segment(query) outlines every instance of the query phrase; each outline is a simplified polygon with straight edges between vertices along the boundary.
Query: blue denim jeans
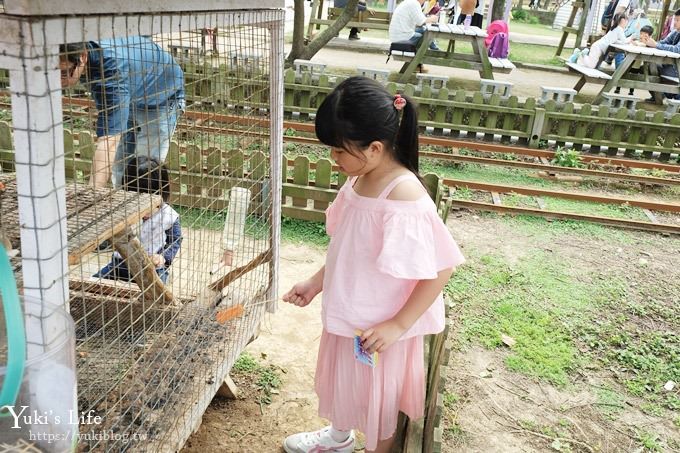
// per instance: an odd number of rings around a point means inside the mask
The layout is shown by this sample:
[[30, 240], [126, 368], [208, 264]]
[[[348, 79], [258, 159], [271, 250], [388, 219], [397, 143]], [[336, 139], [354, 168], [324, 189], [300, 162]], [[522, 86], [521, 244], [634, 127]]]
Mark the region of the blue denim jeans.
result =
[[121, 188], [125, 167], [129, 158], [134, 155], [157, 158], [161, 163], [165, 161], [169, 149], [170, 141], [174, 133], [180, 113], [184, 110], [184, 100], [170, 100], [166, 106], [144, 109], [132, 108], [130, 112], [127, 131], [123, 133], [117, 147], [112, 172], [112, 180], [114, 188]]
[[[423, 36], [425, 31], [424, 27], [416, 27], [414, 35], [408, 40], [411, 44], [416, 45], [420, 42]], [[434, 50], [440, 50], [437, 45], [435, 41], [432, 41], [429, 46], [429, 49]]]
[[[133, 280], [126, 263], [122, 258], [117, 258], [115, 255], [110, 262], [102, 269], [93, 275], [93, 277], [115, 280], [131, 281]], [[165, 267], [156, 268], [156, 272], [163, 283], [166, 284], [169, 276], [169, 269]]]
[[614, 57], [615, 67], [617, 68], [621, 65], [625, 58], [625, 54], [622, 52], [620, 53], [616, 53]]

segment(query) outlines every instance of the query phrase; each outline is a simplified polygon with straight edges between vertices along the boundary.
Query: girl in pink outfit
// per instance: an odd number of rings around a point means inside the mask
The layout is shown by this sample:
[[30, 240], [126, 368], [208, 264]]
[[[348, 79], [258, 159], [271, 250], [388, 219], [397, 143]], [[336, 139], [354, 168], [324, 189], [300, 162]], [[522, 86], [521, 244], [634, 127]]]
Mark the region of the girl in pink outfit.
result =
[[[325, 266], [307, 280], [298, 283], [282, 297], [284, 301], [303, 307], [307, 305], [323, 290], [322, 307], [323, 330], [320, 342], [314, 388], [319, 398], [319, 415], [331, 421], [331, 425], [318, 431], [291, 435], [283, 443], [287, 453], [328, 452], [353, 452], [355, 440], [353, 429], [361, 430], [366, 435], [366, 451], [389, 452], [400, 410], [414, 420], [423, 416], [425, 393], [423, 347], [423, 335], [441, 332], [444, 326], [444, 306], [441, 291], [456, 267], [464, 262], [464, 258], [441, 219], [418, 174], [418, 135], [416, 106], [406, 97], [391, 95], [375, 81], [361, 77], [352, 77], [343, 82], [324, 100], [317, 113], [315, 126], [318, 138], [331, 148], [331, 157], [349, 178], [326, 213], [326, 229], [331, 238]], [[358, 330], [363, 349], [369, 354], [378, 353], [377, 364], [373, 367], [355, 359], [354, 336]]]

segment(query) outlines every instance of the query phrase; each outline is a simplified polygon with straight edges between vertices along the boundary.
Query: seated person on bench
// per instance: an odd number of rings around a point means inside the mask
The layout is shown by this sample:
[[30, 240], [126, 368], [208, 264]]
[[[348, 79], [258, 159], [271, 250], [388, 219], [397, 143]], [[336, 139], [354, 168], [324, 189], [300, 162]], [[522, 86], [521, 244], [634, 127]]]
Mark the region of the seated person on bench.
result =
[[[425, 16], [422, 10], [425, 0], [404, 0], [395, 9], [392, 16], [389, 28], [389, 38], [392, 43], [403, 42], [408, 42], [416, 46], [423, 37], [424, 31], [423, 26], [427, 23], [436, 23], [439, 19], [437, 15]], [[430, 49], [435, 50], [439, 50], [435, 42], [430, 43]]]
[[[680, 53], [680, 9], [675, 11], [673, 19], [673, 31], [664, 39], [658, 42], [654, 40], [651, 36], [648, 36], [644, 39], [640, 38], [647, 46], [675, 53]], [[676, 66], [668, 64], [666, 65], [660, 65], [658, 69], [660, 75], [678, 78], [679, 76]], [[672, 94], [665, 94], [666, 97], [670, 99], [679, 99], [678, 95]], [[652, 98], [646, 100], [653, 103], [653, 95]]]
[[[374, 15], [373, 10], [367, 8], [366, 0], [360, 0], [357, 6], [357, 11], [360, 12], [368, 10], [369, 14]], [[350, 32], [348, 39], [353, 40], [358, 40], [360, 39], [359, 35], [360, 31], [357, 27], [351, 27]], [[345, 8], [347, 4], [348, 0], [334, 0], [334, 8]]]

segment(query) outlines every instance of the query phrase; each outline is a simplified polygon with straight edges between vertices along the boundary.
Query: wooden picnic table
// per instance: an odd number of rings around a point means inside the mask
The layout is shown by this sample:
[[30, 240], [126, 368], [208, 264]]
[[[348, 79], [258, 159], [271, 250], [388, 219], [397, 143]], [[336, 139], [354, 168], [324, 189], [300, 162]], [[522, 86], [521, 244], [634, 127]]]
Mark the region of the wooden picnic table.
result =
[[[160, 196], [105, 188], [94, 188], [85, 184], [69, 182], [65, 188], [67, 229], [68, 265], [78, 264], [85, 255], [93, 251], [103, 242], [109, 240], [126, 261], [135, 281], [143, 292], [145, 299], [152, 301], [161, 298], [164, 303], [172, 303], [172, 295], [155, 272], [155, 267], [131, 229], [147, 216], [159, 210], [163, 199]], [[14, 248], [20, 250], [20, 229], [18, 207], [16, 176], [12, 173], [0, 174], [0, 180], [4, 185], [5, 189], [0, 195], [1, 210], [0, 215], [0, 227]], [[21, 272], [21, 257], [14, 257], [11, 262], [16, 274]]]
[[[427, 24], [423, 37], [417, 46], [415, 55], [404, 64], [400, 71], [401, 75], [399, 81], [405, 84], [420, 64], [428, 64], [449, 67], [478, 70], [482, 79], [493, 79], [493, 72], [510, 73], [515, 67], [508, 59], [489, 58], [484, 42], [487, 35], [485, 31], [477, 27], [465, 27], [461, 25], [437, 24]], [[455, 42], [468, 42], [472, 44], [473, 55], [455, 52]], [[429, 50], [430, 43], [435, 40], [448, 41], [447, 50]]]
[[[653, 93], [657, 104], [661, 104], [663, 100], [663, 93], [680, 94], [680, 84], [661, 84], [663, 76], [659, 76], [658, 65], [674, 65], [680, 73], [680, 54], [661, 50], [654, 48], [637, 46], [629, 44], [615, 44], [609, 47], [609, 52], [620, 53], [625, 53], [625, 59], [616, 69], [609, 80], [605, 81], [604, 86], [594, 101], [596, 104], [601, 102], [604, 94], [609, 92], [616, 87], [648, 90]], [[646, 67], [641, 74], [633, 74], [627, 73], [635, 62], [640, 62]]]

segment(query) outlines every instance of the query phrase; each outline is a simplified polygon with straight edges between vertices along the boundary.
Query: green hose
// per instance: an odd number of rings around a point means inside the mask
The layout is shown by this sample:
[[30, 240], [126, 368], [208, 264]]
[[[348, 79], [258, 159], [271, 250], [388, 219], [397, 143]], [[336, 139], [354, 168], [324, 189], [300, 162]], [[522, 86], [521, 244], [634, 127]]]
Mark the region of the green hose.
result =
[[2, 295], [2, 302], [5, 319], [8, 349], [7, 356], [6, 373], [0, 394], [0, 416], [6, 416], [10, 414], [4, 406], [14, 406], [20, 390], [23, 379], [26, 357], [26, 342], [22, 310], [13, 271], [5, 248], [0, 243], [0, 291]]

